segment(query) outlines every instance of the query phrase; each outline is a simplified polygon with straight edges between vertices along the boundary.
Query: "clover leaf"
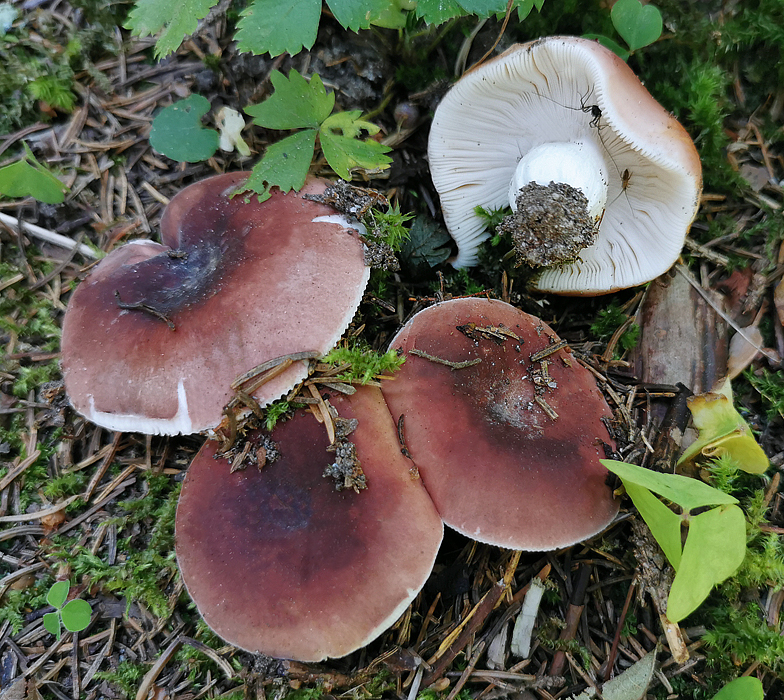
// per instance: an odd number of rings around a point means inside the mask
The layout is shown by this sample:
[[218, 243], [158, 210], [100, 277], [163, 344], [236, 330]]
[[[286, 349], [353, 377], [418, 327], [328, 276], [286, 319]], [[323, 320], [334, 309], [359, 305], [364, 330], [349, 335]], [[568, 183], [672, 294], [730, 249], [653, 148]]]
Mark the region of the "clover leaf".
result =
[[192, 95], [165, 108], [154, 118], [150, 135], [150, 144], [159, 152], [174, 160], [182, 162], [199, 162], [209, 158], [218, 150], [219, 136], [217, 131], [204, 128], [201, 123], [201, 119], [210, 109], [210, 102], [201, 95], [193, 94]]
[[66, 603], [70, 585], [69, 581], [58, 581], [52, 585], [46, 597], [47, 603], [56, 609], [43, 615], [43, 623], [46, 630], [55, 636], [58, 641], [61, 636], [61, 626], [71, 632], [77, 632], [86, 628], [90, 622], [92, 611], [88, 602], [77, 598]]

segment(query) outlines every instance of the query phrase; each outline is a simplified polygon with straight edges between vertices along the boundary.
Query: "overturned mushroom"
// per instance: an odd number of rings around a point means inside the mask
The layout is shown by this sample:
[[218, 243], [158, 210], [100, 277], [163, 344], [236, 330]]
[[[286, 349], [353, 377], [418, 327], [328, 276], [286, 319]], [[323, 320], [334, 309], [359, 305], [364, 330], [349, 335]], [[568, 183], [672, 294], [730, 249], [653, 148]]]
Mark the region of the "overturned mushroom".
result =
[[[95, 423], [110, 429], [166, 434], [189, 433], [213, 428], [221, 421], [222, 409], [233, 396], [231, 384], [239, 374], [282, 356], [322, 355], [332, 348], [347, 327], [361, 299], [370, 272], [363, 262], [363, 245], [347, 220], [326, 206], [305, 199], [300, 195], [324, 191], [324, 183], [312, 182], [299, 193], [283, 194], [276, 189], [266, 203], [231, 195], [247, 174], [235, 173], [211, 177], [186, 188], [171, 200], [161, 220], [162, 244], [137, 240], [113, 251], [82, 281], [70, 300], [63, 324], [62, 357], [66, 389], [74, 408]], [[252, 394], [262, 407], [279, 397], [306, 375], [308, 365], [299, 359]]]
[[612, 415], [591, 374], [581, 366], [550, 328], [537, 319], [502, 302], [483, 299], [460, 299], [438, 304], [418, 313], [395, 337], [390, 346], [406, 354], [406, 361], [394, 380], [383, 385], [384, 396], [395, 420], [403, 419], [405, 444], [445, 524], [479, 541], [515, 549], [544, 550], [570, 545], [598, 533], [612, 520], [618, 509], [600, 462], [610, 438], [603, 422]]
[[[176, 553], [185, 584], [206, 622], [218, 635], [239, 647], [277, 657], [311, 661], [343, 656], [372, 641], [400, 616], [424, 584], [432, 568], [442, 536], [443, 524], [421, 483], [410, 471], [411, 463], [401, 455], [395, 426], [378, 388], [362, 387], [351, 397], [339, 395], [330, 400], [344, 419], [359, 419], [350, 437], [370, 486], [361, 492], [335, 490], [333, 480], [321, 476], [330, 460], [326, 430], [311, 415], [302, 413], [276, 427], [271, 436], [281, 457], [260, 469], [254, 465], [232, 473], [227, 459], [215, 459], [216, 443], [208, 442], [197, 455], [187, 473], [176, 515]], [[257, 430], [248, 437], [255, 453], [262, 436]]]
[[490, 210], [510, 206], [517, 211], [501, 228], [513, 235], [521, 262], [545, 267], [533, 285], [540, 290], [566, 294], [600, 294], [646, 282], [667, 270], [679, 255], [687, 230], [697, 211], [701, 189], [701, 167], [695, 147], [683, 127], [655, 101], [624, 62], [595, 41], [573, 37], [552, 37], [513, 47], [462, 77], [437, 108], [431, 129], [428, 154], [433, 181], [439, 193], [445, 221], [460, 250], [453, 264], [459, 267], [475, 265], [478, 245], [488, 237], [483, 219], [473, 211], [478, 205]]

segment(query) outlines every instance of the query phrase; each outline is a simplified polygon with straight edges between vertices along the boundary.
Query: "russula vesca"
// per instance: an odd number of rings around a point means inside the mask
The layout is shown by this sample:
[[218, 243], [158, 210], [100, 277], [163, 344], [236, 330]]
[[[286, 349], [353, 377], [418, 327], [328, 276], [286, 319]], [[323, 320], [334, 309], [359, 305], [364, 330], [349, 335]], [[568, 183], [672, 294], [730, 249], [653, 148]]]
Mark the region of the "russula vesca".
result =
[[[221, 420], [223, 407], [234, 396], [230, 385], [238, 375], [275, 358], [304, 351], [325, 355], [347, 328], [360, 301], [369, 276], [355, 227], [331, 208], [303, 198], [306, 193], [321, 193], [325, 184], [311, 181], [300, 193], [283, 194], [277, 190], [261, 205], [254, 197], [231, 196], [248, 174], [232, 173], [212, 177], [185, 188], [170, 201], [161, 220], [161, 244], [150, 241], [134, 241], [113, 251], [89, 274], [72, 295], [63, 323], [62, 360], [66, 390], [74, 408], [93, 422], [109, 429], [164, 434], [190, 433], [216, 427]], [[262, 406], [280, 397], [308, 373], [306, 363], [299, 360], [252, 394]]]
[[[650, 95], [623, 60], [593, 40], [575, 37], [551, 37], [516, 46], [465, 74], [446, 95], [436, 111], [430, 133], [428, 155], [433, 181], [440, 196], [444, 219], [460, 250], [454, 262], [459, 268], [477, 263], [477, 248], [488, 236], [483, 219], [473, 211], [478, 206], [494, 209], [525, 204], [504, 224], [518, 244], [518, 256], [534, 265], [547, 265], [532, 285], [539, 290], [565, 294], [599, 294], [647, 282], [667, 270], [677, 258], [700, 201], [701, 167], [695, 146], [684, 128]], [[585, 222], [600, 221], [594, 241], [585, 247]], [[579, 241], [564, 240], [563, 232], [572, 232]], [[555, 247], [563, 248], [560, 262], [553, 256]], [[565, 206], [579, 200], [583, 202], [574, 209]], [[536, 228], [546, 219], [548, 229]], [[557, 210], [564, 216], [550, 216]]]
[[[231, 474], [228, 460], [215, 458], [217, 443], [207, 441], [187, 471], [176, 515], [176, 554], [186, 587], [208, 625], [220, 636], [236, 646], [276, 657], [310, 661], [343, 656], [372, 641], [403, 613], [430, 575], [443, 532], [443, 524], [420, 480], [411, 474], [411, 462], [402, 456], [395, 427], [379, 388], [361, 387], [351, 396], [337, 395], [330, 400], [343, 419], [358, 419], [358, 426], [348, 437], [354, 444], [369, 486], [361, 492], [335, 490], [334, 481], [321, 476], [332, 459], [325, 430], [312, 415], [302, 412], [275, 427], [271, 436], [281, 457], [260, 469], [254, 465]], [[262, 435], [255, 430], [248, 438], [254, 446]]]
[[600, 459], [605, 456], [602, 443], [611, 441], [603, 421], [612, 415], [591, 374], [577, 362], [545, 323], [501, 301], [482, 299], [460, 299], [437, 304], [416, 314], [393, 340], [390, 347], [404, 353], [406, 361], [394, 379], [381, 388], [394, 420], [403, 417], [405, 443], [445, 524], [476, 540], [513, 549], [546, 550], [572, 545], [601, 531], [619, 510]]

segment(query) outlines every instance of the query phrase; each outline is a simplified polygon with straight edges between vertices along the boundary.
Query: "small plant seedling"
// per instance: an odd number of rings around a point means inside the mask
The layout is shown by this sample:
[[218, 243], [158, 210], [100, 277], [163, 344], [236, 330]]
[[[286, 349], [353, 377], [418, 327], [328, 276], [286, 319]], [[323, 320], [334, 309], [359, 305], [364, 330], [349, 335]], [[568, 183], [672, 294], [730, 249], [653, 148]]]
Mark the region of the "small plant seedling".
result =
[[386, 153], [391, 149], [371, 139], [361, 140], [360, 135], [365, 132], [372, 137], [380, 128], [360, 118], [360, 111], [339, 112], [331, 115], [335, 100], [334, 93], [327, 93], [320, 77], [315, 73], [309, 82], [293, 68], [287, 77], [275, 70], [270, 75], [275, 92], [261, 104], [249, 106], [244, 111], [253, 118], [253, 123], [264, 128], [280, 130], [297, 129], [302, 130], [268, 147], [264, 156], [254, 168], [243, 188], [258, 193], [260, 202], [268, 198], [270, 187], [276, 186], [284, 192], [300, 189], [304, 184], [315, 150], [317, 137], [328, 164], [342, 179], [349, 180], [351, 168], [386, 169], [392, 161]]
[[769, 460], [755, 439], [748, 424], [734, 407], [730, 381], [726, 379], [716, 392], [711, 392], [692, 397], [689, 401], [689, 406], [695, 427], [699, 430], [699, 437], [681, 456], [678, 464], [691, 462], [699, 456], [710, 457], [729, 456], [744, 471], [753, 474], [763, 474], [769, 466]]
[[42, 202], [50, 204], [58, 204], [63, 202], [67, 188], [64, 184], [37, 161], [29, 147], [24, 143], [25, 153], [20, 160], [0, 169], [0, 194], [12, 198], [19, 198], [31, 196]]
[[[664, 474], [614, 460], [601, 460], [602, 464], [621, 479], [625, 489], [663, 551], [676, 573], [668, 598], [667, 615], [670, 621], [677, 623], [700, 606], [713, 587], [735, 573], [743, 561], [746, 551], [746, 531], [744, 515], [735, 498], [698, 480], [674, 474]], [[679, 506], [683, 511], [677, 514], [656, 497], [654, 493]], [[718, 506], [693, 516], [690, 511], [709, 506]], [[683, 527], [688, 529], [685, 544], [681, 544]]]
[[201, 119], [210, 109], [210, 102], [202, 96], [194, 94], [165, 108], [153, 120], [149, 143], [160, 153], [179, 162], [197, 162], [209, 159], [218, 150], [219, 136], [217, 131], [204, 128], [201, 123]]
[[70, 585], [69, 581], [58, 581], [51, 586], [46, 598], [47, 602], [55, 608], [54, 612], [46, 613], [43, 617], [43, 623], [46, 630], [55, 636], [58, 641], [61, 636], [61, 626], [71, 632], [77, 632], [85, 629], [90, 622], [92, 610], [88, 602], [77, 598], [66, 603]]

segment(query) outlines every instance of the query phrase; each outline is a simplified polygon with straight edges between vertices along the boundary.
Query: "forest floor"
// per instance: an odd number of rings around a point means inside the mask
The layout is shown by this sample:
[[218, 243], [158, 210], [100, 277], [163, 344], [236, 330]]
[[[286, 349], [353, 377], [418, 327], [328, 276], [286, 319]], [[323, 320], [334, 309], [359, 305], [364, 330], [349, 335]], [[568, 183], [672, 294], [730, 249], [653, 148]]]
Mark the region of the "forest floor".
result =
[[[776, 291], [784, 272], [784, 73], [784, 14], [779, 3], [664, 2], [665, 33], [661, 40], [629, 60], [654, 96], [678, 117], [694, 138], [703, 160], [705, 192], [678, 269], [647, 287], [589, 299], [529, 294], [514, 268], [486, 258], [468, 273], [411, 255], [400, 272], [377, 281], [355, 320], [370, 347], [381, 350], [424, 298], [486, 293], [543, 317], [592, 368], [627, 432], [622, 455], [638, 464], [659, 435], [654, 402], [666, 410], [678, 393], [668, 369], [640, 378], [640, 357], [659, 351], [655, 339], [662, 325], [697, 318], [705, 334], [681, 352], [691, 369], [681, 381], [702, 392], [726, 372], [727, 337], [734, 332], [712, 309], [717, 305], [735, 326], [759, 328], [765, 348], [734, 383], [736, 403], [772, 463], [765, 477], [740, 476], [733, 487], [751, 519], [749, 545], [755, 569], [722, 585], [681, 627], [690, 660], [675, 662], [649, 598], [639, 593], [641, 543], [631, 546], [639, 519], [628, 500], [614, 524], [591, 541], [558, 552], [514, 554], [447, 532], [431, 579], [401, 620], [371, 644], [347, 657], [317, 665], [278, 661], [223, 644], [203, 623], [183, 588], [174, 553], [174, 517], [180, 485], [204, 437], [155, 437], [102, 430], [72, 411], [64, 394], [59, 363], [60, 327], [70, 294], [97, 257], [134, 238], [155, 238], [165, 204], [186, 185], [216, 173], [247, 169], [280, 132], [248, 127], [242, 132], [254, 155], [220, 152], [202, 163], [177, 163], [154, 151], [149, 142], [150, 123], [161, 108], [197, 92], [211, 101], [210, 121], [222, 105], [240, 109], [271, 94], [270, 71], [318, 73], [342, 109], [368, 112], [393, 150], [390, 170], [354, 183], [374, 188], [436, 230], [441, 222], [437, 194], [429, 178], [426, 157], [429, 117], [452, 80], [461, 48], [469, 66], [494, 44], [502, 23], [458, 20], [441, 32], [345, 31], [325, 16], [312, 51], [272, 58], [239, 54], [231, 40], [233, 15], [217, 14], [168, 59], [152, 60], [154, 40], [134, 38], [121, 27], [126, 6], [46, 1], [13, 4], [21, 14], [0, 41], [7, 74], [0, 77], [0, 168], [19, 159], [22, 142], [70, 187], [64, 204], [0, 199], [0, 475], [0, 700], [131, 698], [223, 698], [412, 697], [423, 658], [434, 669], [419, 697], [567, 698], [619, 672], [660, 644], [658, 671], [648, 692], [651, 698], [712, 698], [725, 682], [739, 675], [757, 675], [771, 698], [784, 696], [781, 605], [784, 600], [783, 518], [779, 474], [784, 458], [784, 384], [778, 359], [784, 355], [783, 302]], [[497, 49], [545, 35], [609, 31], [609, 12], [597, 4], [551, 2], [519, 25], [510, 22]], [[480, 655], [519, 609], [524, 587], [544, 570], [549, 580], [528, 658]], [[66, 578], [94, 612], [87, 629], [56, 638], [42, 625], [51, 584]], [[492, 611], [482, 598], [512, 566], [510, 588]], [[66, 238], [59, 246], [45, 240], [28, 223]], [[311, 171], [328, 176], [327, 163], [317, 159]], [[37, 94], [24, 86], [38, 78]]]

